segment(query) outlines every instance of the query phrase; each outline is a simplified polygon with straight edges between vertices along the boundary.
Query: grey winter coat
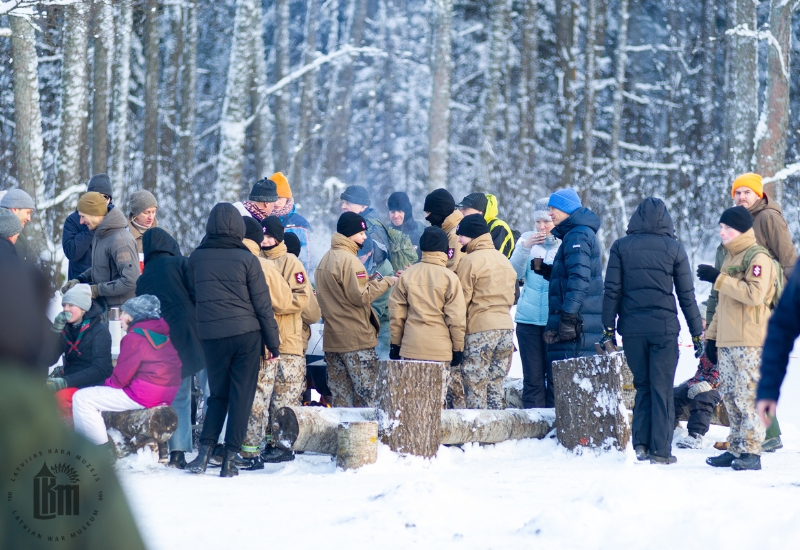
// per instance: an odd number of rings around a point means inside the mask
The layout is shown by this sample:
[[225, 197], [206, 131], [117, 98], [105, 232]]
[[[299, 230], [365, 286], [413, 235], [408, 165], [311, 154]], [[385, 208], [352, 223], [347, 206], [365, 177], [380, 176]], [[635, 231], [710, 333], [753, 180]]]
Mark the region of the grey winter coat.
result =
[[135, 297], [136, 282], [140, 274], [138, 255], [135, 242], [127, 227], [127, 220], [119, 209], [112, 207], [94, 232], [92, 247], [92, 266], [78, 277], [79, 281], [98, 286], [99, 301], [105, 301], [106, 307], [118, 307], [131, 298]]

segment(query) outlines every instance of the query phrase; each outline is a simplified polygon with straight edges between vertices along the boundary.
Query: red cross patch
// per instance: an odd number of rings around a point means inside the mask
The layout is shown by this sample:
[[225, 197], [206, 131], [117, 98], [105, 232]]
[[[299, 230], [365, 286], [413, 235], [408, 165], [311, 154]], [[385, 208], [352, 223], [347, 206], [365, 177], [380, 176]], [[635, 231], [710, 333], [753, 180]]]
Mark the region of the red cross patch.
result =
[[294, 276], [299, 285], [300, 284], [303, 284], [305, 281], [305, 277], [303, 273], [302, 272], [298, 272], [294, 274]]
[[753, 268], [753, 276], [758, 277], [762, 274], [762, 267], [759, 265], [754, 265]]
[[452, 259], [454, 256], [454, 248], [448, 248], [447, 255], [448, 259]]

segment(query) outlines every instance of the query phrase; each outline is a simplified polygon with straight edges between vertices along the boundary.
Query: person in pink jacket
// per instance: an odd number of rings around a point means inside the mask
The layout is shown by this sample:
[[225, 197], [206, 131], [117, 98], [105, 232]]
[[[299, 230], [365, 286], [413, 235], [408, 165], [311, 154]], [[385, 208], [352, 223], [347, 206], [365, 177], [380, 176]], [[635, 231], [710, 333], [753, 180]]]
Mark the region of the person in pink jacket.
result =
[[122, 307], [120, 318], [123, 330], [127, 333], [121, 340], [119, 358], [110, 378], [106, 380], [104, 386], [81, 389], [73, 396], [73, 414], [75, 429], [93, 443], [99, 445], [110, 445], [101, 413], [105, 411], [121, 411], [148, 408], [160, 405], [171, 405], [181, 384], [181, 361], [169, 337], [170, 327], [160, 315], [160, 303], [157, 297], [150, 295], [143, 295], [128, 300]]

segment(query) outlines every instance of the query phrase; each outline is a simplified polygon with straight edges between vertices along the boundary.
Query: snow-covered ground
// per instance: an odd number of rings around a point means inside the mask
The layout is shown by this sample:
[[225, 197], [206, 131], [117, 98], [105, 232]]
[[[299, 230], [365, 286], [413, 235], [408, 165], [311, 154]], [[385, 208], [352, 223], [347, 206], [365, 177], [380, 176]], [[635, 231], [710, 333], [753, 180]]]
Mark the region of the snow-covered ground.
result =
[[[800, 413], [800, 360], [793, 359], [779, 410], [785, 449], [763, 456], [761, 472], [743, 472], [706, 467], [704, 458], [717, 452], [713, 448], [690, 450], [674, 449], [678, 464], [661, 467], [635, 461], [632, 451], [576, 455], [559, 446], [555, 439], [514, 441], [487, 446], [467, 445], [463, 449], [442, 447], [433, 461], [398, 456], [381, 446], [377, 463], [353, 472], [338, 471], [328, 456], [306, 454], [289, 463], [268, 466], [261, 472], [243, 472], [235, 479], [221, 479], [212, 467], [201, 477], [160, 466], [149, 451], [123, 460], [116, 466], [140, 528], [151, 550], [168, 550], [255, 546], [267, 548], [450, 548], [791, 548], [800, 536]], [[692, 376], [696, 363], [690, 347], [683, 347], [676, 382]], [[727, 436], [727, 429], [714, 425], [704, 441], [707, 447]], [[510, 376], [522, 376], [516, 360]]]

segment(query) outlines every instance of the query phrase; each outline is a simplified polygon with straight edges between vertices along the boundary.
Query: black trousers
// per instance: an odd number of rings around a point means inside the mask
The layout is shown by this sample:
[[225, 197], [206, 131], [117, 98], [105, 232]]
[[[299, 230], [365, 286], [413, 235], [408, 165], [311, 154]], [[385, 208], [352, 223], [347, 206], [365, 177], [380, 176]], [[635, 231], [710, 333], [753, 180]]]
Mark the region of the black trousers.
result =
[[543, 337], [545, 327], [531, 324], [517, 323], [516, 331], [523, 371], [523, 383], [522, 400], [524, 408], [533, 408], [554, 407], [554, 398], [552, 376], [552, 363], [546, 360], [546, 346]]
[[247, 429], [247, 425], [255, 394], [263, 344], [260, 331], [255, 331], [240, 335], [218, 339], [202, 341], [206, 359], [210, 394], [208, 401], [208, 407], [200, 440], [201, 444], [213, 445], [217, 442], [227, 414], [228, 418], [225, 440], [227, 450], [239, 452]]
[[688, 394], [689, 388], [685, 382], [679, 386], [674, 388], [674, 396], [675, 424], [677, 424], [680, 417], [688, 406], [691, 410], [687, 424], [687, 428], [690, 433], [705, 435], [709, 429], [710, 423], [714, 410], [722, 398], [717, 390], [712, 390], [697, 394], [694, 399], [689, 399]]
[[651, 454], [662, 457], [670, 457], [674, 422], [673, 384], [679, 354], [676, 334], [629, 337], [623, 337], [624, 351], [633, 376], [633, 381], [636, 393], [633, 415], [633, 445], [645, 445]]

